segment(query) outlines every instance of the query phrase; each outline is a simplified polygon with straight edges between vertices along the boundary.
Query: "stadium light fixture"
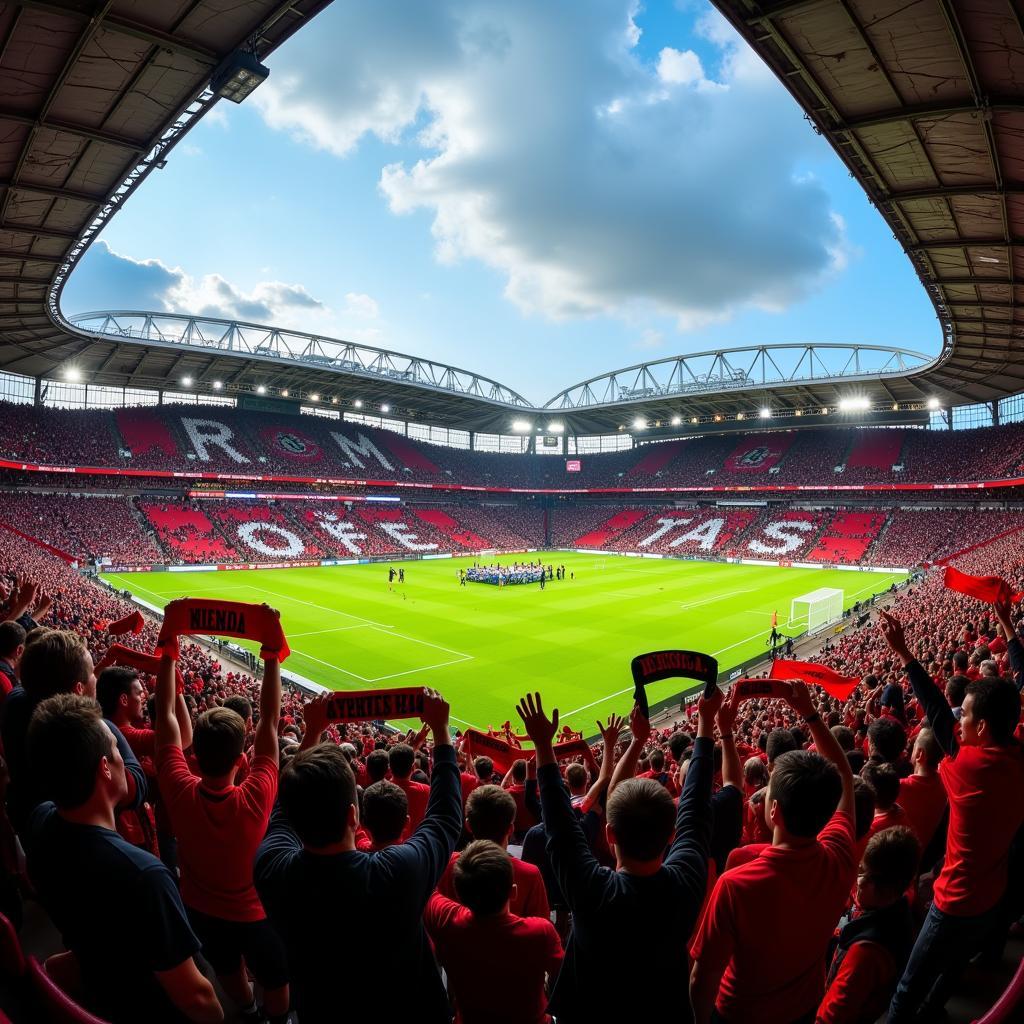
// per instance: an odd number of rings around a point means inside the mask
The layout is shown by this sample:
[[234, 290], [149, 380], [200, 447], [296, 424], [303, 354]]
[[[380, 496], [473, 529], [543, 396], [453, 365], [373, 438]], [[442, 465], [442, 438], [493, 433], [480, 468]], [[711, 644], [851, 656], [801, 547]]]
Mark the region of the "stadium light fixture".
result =
[[682, 421], [680, 416], [674, 416], [671, 420], [671, 426], [680, 426]]
[[820, 411], [822, 415], [823, 414], [828, 414], [829, 410], [828, 407], [822, 407]]
[[691, 423], [693, 424], [697, 424], [698, 422], [698, 417], [694, 415], [691, 419]]
[[331, 400], [332, 404], [337, 405], [339, 401], [339, 400], [337, 396], [333, 396]]
[[65, 378], [70, 382], [77, 382], [81, 380], [81, 371], [76, 367], [68, 367], [65, 371]]
[[802, 414], [802, 410], [800, 409], [796, 409], [794, 413], [794, 415], [798, 417], [803, 415]]
[[714, 422], [721, 422], [722, 418], [720, 414], [716, 414], [714, 417]]
[[772, 413], [770, 408], [765, 407], [760, 410], [760, 418], [764, 419], [771, 418]]
[[354, 408], [358, 409], [362, 408], [363, 404], [362, 400], [356, 399], [353, 403]]
[[193, 383], [193, 378], [190, 376], [185, 376], [182, 380], [182, 385], [186, 388], [190, 388]]
[[257, 394], [262, 395], [266, 395], [266, 387], [262, 384], [257, 386], [256, 391]]
[[560, 422], [550, 422], [547, 428], [549, 434], [562, 434], [565, 429], [564, 424]]
[[255, 53], [237, 49], [225, 60], [212, 77], [210, 84], [211, 91], [216, 95], [239, 104], [260, 84], [269, 76], [269, 69], [261, 63]]
[[848, 396], [840, 400], [838, 408], [842, 412], [865, 411], [870, 410], [870, 400], [865, 396]]
[[220, 390], [224, 387], [222, 381], [219, 380], [215, 380], [211, 383], [214, 390]]
[[381, 404], [380, 409], [381, 413], [386, 414], [390, 412], [390, 406], [387, 404]]
[[927, 400], [927, 409], [934, 411], [940, 409], [940, 403], [938, 398], [933, 396]]
[[316, 393], [310, 395], [311, 402], [316, 403], [320, 401], [320, 395]]
[[289, 393], [288, 389], [282, 389], [281, 393], [281, 397], [285, 398], [289, 397]]
[[745, 414], [741, 411], [736, 414], [736, 420], [741, 421], [745, 419]]
[[529, 421], [521, 419], [512, 420], [512, 431], [518, 433], [527, 433], [531, 432], [533, 428], [533, 424]]
[[640, 431], [646, 429], [647, 425], [647, 421], [641, 417], [636, 417], [633, 422], [633, 429]]
[[892, 410], [892, 411], [897, 412], [899, 411], [899, 407], [898, 403], [893, 403]]

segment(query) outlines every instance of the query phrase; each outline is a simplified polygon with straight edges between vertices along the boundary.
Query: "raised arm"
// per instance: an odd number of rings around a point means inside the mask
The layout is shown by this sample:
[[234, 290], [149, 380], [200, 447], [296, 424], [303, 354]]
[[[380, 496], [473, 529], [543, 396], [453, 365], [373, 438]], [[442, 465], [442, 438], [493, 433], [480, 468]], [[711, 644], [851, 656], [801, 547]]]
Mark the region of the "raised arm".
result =
[[731, 695], [729, 700], [724, 702], [718, 710], [717, 719], [723, 751], [722, 764], [723, 786], [732, 786], [743, 793], [743, 774], [742, 765], [735, 739], [734, 728], [738, 710], [735, 698]]
[[281, 698], [281, 678], [280, 663], [276, 657], [269, 656], [265, 658], [263, 683], [261, 687], [259, 704], [260, 718], [255, 731], [254, 752], [256, 756], [266, 756], [277, 762], [279, 758], [278, 727], [280, 718]]
[[1011, 603], [1007, 600], [995, 603], [995, 612], [1006, 641], [1013, 680], [1019, 691], [1024, 687], [1024, 647], [1013, 625], [1011, 617]]
[[910, 652], [906, 641], [903, 627], [899, 620], [889, 612], [881, 611], [879, 615], [879, 624], [886, 642], [905, 669], [916, 696], [923, 708], [939, 745], [949, 756], [955, 756], [958, 746], [955, 736], [955, 718], [945, 695]]
[[156, 750], [166, 746], [182, 746], [182, 737], [175, 711], [175, 679], [176, 659], [166, 654], [162, 656], [156, 678], [155, 711]]
[[636, 768], [645, 745], [650, 735], [651, 729], [649, 718], [641, 712], [638, 706], [634, 705], [630, 715], [629, 722], [631, 732], [633, 738], [625, 753], [614, 769], [609, 785], [608, 792], [609, 796], [622, 781], [634, 777], [636, 773]]
[[823, 721], [814, 704], [807, 687], [803, 682], [795, 681], [790, 683], [791, 691], [787, 699], [790, 706], [803, 720], [808, 727], [818, 753], [836, 766], [842, 785], [842, 793], [837, 809], [854, 818], [854, 777], [849, 761], [835, 736]]
[[592, 852], [578, 817], [572, 809], [569, 794], [562, 781], [553, 750], [553, 740], [558, 728], [558, 710], [554, 709], [550, 721], [544, 713], [540, 694], [526, 695], [516, 708], [535, 747], [538, 777], [549, 860], [560, 887], [570, 907], [574, 909], [588, 904], [588, 896], [600, 886], [601, 867]]
[[608, 725], [604, 726], [599, 719], [596, 723], [603, 740], [603, 754], [601, 767], [597, 778], [588, 791], [580, 808], [584, 814], [590, 811], [599, 800], [609, 785], [615, 762], [615, 753], [619, 736], [625, 723], [624, 718], [613, 713], [609, 716]]
[[312, 698], [303, 708], [304, 733], [300, 745], [300, 750], [307, 750], [319, 744], [322, 736], [327, 727], [327, 711], [330, 700], [330, 694], [325, 693]]

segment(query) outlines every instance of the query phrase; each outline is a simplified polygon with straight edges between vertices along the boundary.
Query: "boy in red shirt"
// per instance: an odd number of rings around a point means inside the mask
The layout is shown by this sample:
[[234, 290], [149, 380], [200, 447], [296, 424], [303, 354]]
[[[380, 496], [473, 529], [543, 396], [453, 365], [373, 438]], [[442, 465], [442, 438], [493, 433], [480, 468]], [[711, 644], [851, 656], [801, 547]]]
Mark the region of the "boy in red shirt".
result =
[[950, 804], [945, 863], [934, 885], [934, 899], [889, 1009], [889, 1024], [900, 1024], [942, 1009], [959, 972], [990, 934], [999, 921], [999, 905], [1007, 886], [1010, 846], [1024, 819], [1024, 749], [1012, 738], [1021, 715], [1020, 696], [1014, 684], [1004, 679], [977, 679], [968, 686], [960, 719], [960, 740], [954, 734], [955, 717], [944, 695], [909, 650], [901, 623], [893, 616], [882, 611], [879, 623], [888, 645], [904, 667], [941, 748], [947, 753], [938, 768]]
[[[482, 785], [471, 793], [466, 805], [466, 828], [475, 840], [487, 840], [507, 850], [516, 814], [516, 804], [511, 794], [495, 785]], [[550, 917], [550, 908], [542, 874], [539, 868], [518, 858], [512, 858], [512, 865], [514, 886], [510, 908], [511, 913], [520, 917]], [[438, 893], [450, 899], [458, 899], [457, 890], [454, 884], [454, 869], [460, 857], [460, 853], [454, 852], [438, 885]]]
[[281, 699], [280, 664], [276, 658], [266, 657], [252, 764], [241, 786], [233, 784], [245, 741], [245, 723], [236, 712], [222, 706], [205, 711], [195, 723], [192, 743], [202, 778], [196, 778], [189, 769], [181, 745], [181, 735], [175, 715], [175, 659], [164, 656], [158, 674], [156, 700], [157, 769], [161, 795], [178, 841], [182, 898], [207, 958], [224, 990], [242, 1010], [242, 1019], [261, 1020], [247, 968], [264, 989], [264, 1011], [273, 1024], [286, 1022], [289, 1008], [288, 976], [284, 946], [266, 916], [253, 882], [253, 860], [265, 833], [277, 791], [279, 751], [278, 733]]
[[555, 978], [564, 956], [557, 932], [549, 919], [514, 915], [509, 909], [515, 890], [512, 858], [498, 845], [485, 839], [471, 842], [454, 864], [453, 877], [458, 904], [437, 892], [430, 899], [423, 918], [444, 971], [456, 1006], [456, 1024], [544, 1024], [550, 1020], [546, 1013], [545, 977]]
[[[725, 872], [717, 882], [692, 951], [691, 996], [696, 1024], [714, 1022], [778, 1024], [811, 1023], [824, 991], [826, 951], [855, 879], [854, 778], [846, 756], [815, 708], [805, 684], [791, 682], [788, 703], [807, 724], [818, 753], [796, 749], [776, 758], [765, 799], [765, 814], [773, 835], [773, 844], [748, 863]], [[767, 944], [763, 938], [764, 921], [792, 922], [774, 932]]]
[[[911, 759], [913, 774], [901, 780], [897, 803], [906, 811], [908, 825], [917, 837], [923, 852], [928, 850], [946, 812], [948, 801], [937, 769], [944, 754], [931, 729], [922, 727], [916, 738], [912, 750]], [[923, 868], [929, 868], [935, 859], [921, 862]]]
[[873, 1024], [884, 1012], [896, 983], [904, 968], [914, 939], [914, 924], [905, 893], [915, 874], [921, 849], [912, 831], [904, 827], [894, 827], [879, 832], [867, 844], [858, 874], [856, 892], [857, 914], [842, 928], [827, 979], [828, 987], [815, 1019], [815, 1024]]
[[408, 803], [409, 822], [402, 836], [403, 841], [416, 830], [424, 816], [430, 794], [430, 785], [412, 781], [411, 776], [415, 766], [415, 749], [407, 743], [400, 743], [391, 748], [388, 753], [389, 764], [393, 783], [405, 792]]

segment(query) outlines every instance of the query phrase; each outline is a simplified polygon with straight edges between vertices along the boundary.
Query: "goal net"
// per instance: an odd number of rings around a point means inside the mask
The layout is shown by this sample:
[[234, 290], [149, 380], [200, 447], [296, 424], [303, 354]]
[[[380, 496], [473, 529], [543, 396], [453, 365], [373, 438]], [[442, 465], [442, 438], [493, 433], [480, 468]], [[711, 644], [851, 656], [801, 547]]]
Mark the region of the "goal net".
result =
[[842, 618], [844, 593], [841, 589], [822, 588], [792, 599], [789, 625], [813, 633]]

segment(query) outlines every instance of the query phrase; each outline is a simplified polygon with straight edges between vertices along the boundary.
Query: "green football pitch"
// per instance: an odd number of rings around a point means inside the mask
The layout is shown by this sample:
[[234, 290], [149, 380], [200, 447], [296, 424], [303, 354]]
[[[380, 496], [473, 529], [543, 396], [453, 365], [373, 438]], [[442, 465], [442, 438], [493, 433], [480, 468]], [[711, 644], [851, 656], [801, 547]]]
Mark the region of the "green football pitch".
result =
[[[472, 565], [472, 558], [404, 562], [405, 582], [388, 589], [387, 563], [274, 570], [106, 575], [108, 581], [159, 608], [173, 598], [185, 596], [268, 603], [279, 609], [292, 651], [283, 670], [333, 689], [362, 689], [424, 684], [436, 688], [450, 701], [453, 719], [460, 725], [495, 726], [514, 716], [514, 701], [527, 690], [541, 690], [549, 707], [558, 706], [563, 720], [591, 736], [596, 718], [630, 710], [630, 660], [637, 654], [664, 648], [694, 649], [716, 656], [723, 671], [765, 652], [772, 611], [778, 609], [780, 631], [785, 632], [792, 598], [822, 587], [843, 589], [846, 606], [886, 589], [904, 575], [669, 560], [653, 560], [552, 552], [544, 560], [564, 564], [576, 578], [549, 582], [542, 593], [538, 584], [502, 587], [458, 583], [458, 568]], [[648, 688], [652, 704], [682, 690], [685, 680], [667, 680]]]

